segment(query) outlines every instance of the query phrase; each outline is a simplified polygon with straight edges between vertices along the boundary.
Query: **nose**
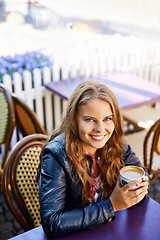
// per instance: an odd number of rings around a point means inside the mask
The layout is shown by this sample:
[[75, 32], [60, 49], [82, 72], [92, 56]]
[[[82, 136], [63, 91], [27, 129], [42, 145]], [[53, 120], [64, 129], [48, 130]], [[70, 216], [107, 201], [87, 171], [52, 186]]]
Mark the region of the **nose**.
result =
[[94, 131], [99, 132], [103, 131], [104, 128], [102, 123], [96, 123], [96, 125], [94, 129]]

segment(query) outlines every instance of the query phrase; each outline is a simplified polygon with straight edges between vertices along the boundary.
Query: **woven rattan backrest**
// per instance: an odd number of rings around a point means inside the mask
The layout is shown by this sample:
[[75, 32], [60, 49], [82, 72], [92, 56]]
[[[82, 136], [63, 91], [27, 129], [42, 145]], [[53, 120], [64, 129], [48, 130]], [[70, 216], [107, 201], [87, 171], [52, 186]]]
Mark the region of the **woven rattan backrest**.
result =
[[31, 110], [28, 105], [25, 104], [22, 100], [15, 96], [13, 96], [13, 100], [14, 104], [16, 119], [16, 125], [24, 137], [28, 135], [37, 133], [46, 134], [46, 132], [44, 128], [38, 119], [37, 116], [34, 111]]
[[[39, 208], [39, 185], [36, 181], [37, 175], [37, 170], [39, 166], [40, 160], [40, 155], [42, 148], [44, 144], [48, 139], [48, 135], [38, 134], [33, 134], [25, 137], [19, 141], [11, 151], [7, 161], [7, 164], [4, 169], [4, 173], [2, 181], [2, 187], [5, 199], [7, 204], [11, 211], [23, 228], [24, 230], [28, 230], [38, 226], [40, 226], [41, 222]], [[10, 191], [11, 191], [14, 197], [14, 202], [7, 194], [9, 183], [11, 187]], [[15, 205], [15, 202], [18, 207], [18, 211]]]
[[5, 86], [4, 84], [0, 84], [0, 144], [4, 144], [4, 150], [1, 167], [3, 168], [3, 167], [5, 163], [10, 146], [11, 136], [12, 138], [13, 131], [15, 124], [15, 116], [14, 112], [13, 101], [11, 96], [8, 90]]
[[33, 220], [35, 227], [40, 226], [41, 222], [39, 210], [39, 187], [37, 183], [36, 184], [37, 170], [40, 162], [40, 158], [39, 158], [42, 148], [37, 142], [37, 145], [28, 147], [23, 153], [19, 160], [17, 167], [16, 176], [17, 186], [20, 193], [24, 201], [29, 213]]
[[4, 143], [5, 141], [7, 130], [7, 129], [9, 122], [9, 106], [8, 101], [6, 97], [5, 93], [1, 87], [0, 89], [0, 144]]

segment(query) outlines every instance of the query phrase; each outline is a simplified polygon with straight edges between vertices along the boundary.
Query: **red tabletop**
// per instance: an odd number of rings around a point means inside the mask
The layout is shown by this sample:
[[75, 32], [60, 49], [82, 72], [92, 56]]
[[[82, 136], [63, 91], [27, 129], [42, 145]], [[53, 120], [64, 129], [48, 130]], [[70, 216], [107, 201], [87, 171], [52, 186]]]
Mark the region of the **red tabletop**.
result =
[[[160, 204], [155, 201], [149, 197], [140, 205], [131, 207], [131, 208], [122, 211], [116, 212], [116, 217], [114, 221], [103, 224], [92, 229], [75, 234], [71, 235], [62, 238], [60, 239], [67, 240], [100, 240], [152, 240], [150, 239], [156, 240], [160, 240], [160, 229], [159, 225], [160, 221]], [[19, 235], [10, 239], [15, 240], [44, 240], [49, 240], [44, 233], [42, 227], [39, 227], [32, 230]]]
[[73, 79], [68, 79], [56, 82], [49, 82], [51, 83], [45, 85], [46, 88], [57, 94], [63, 99], [68, 100], [70, 97], [72, 93], [79, 83], [84, 82], [82, 81], [89, 80], [98, 81], [103, 83], [107, 85], [113, 92], [116, 96], [118, 100], [121, 109], [129, 109], [144, 105], [150, 104], [155, 102], [160, 101], [160, 86], [158, 85], [130, 74], [121, 72], [108, 72], [104, 74], [100, 74], [96, 76], [82, 77], [77, 77]]

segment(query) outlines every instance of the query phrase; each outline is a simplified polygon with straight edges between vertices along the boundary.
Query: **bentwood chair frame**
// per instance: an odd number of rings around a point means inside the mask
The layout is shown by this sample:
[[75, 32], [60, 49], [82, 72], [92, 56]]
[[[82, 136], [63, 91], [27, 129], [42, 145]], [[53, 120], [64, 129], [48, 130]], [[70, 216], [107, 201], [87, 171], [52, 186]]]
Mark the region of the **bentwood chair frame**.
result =
[[43, 134], [47, 134], [45, 129], [37, 117], [36, 113], [32, 110], [31, 110], [27, 104], [26, 104], [20, 99], [14, 95], [13, 96], [13, 100], [15, 112], [16, 120], [16, 125], [19, 131], [22, 133], [23, 137], [31, 134], [38, 133]]
[[123, 114], [122, 113], [124, 124], [125, 135], [131, 134], [137, 132], [145, 130], [143, 127], [138, 126], [138, 123], [137, 123], [133, 120], [129, 118]]
[[25, 231], [26, 231], [41, 225], [41, 222], [39, 208], [39, 186], [36, 180], [37, 176], [37, 172], [40, 162], [40, 154], [44, 143], [48, 140], [48, 136], [43, 134], [33, 134], [25, 137], [18, 142], [17, 143], [10, 152], [5, 166], [3, 171], [2, 184], [2, 189], [5, 200], [7, 205], [12, 213]]
[[[160, 178], [160, 119], [156, 121], [154, 125], [150, 128], [145, 137], [143, 146], [144, 152], [143, 150], [144, 158], [144, 164], [146, 167], [150, 176], [152, 177], [151, 182], [152, 182], [158, 178], [159, 176]], [[157, 169], [154, 169], [153, 165], [154, 163], [155, 160], [157, 162]], [[149, 139], [152, 138], [151, 146], [149, 146]], [[155, 155], [159, 156], [158, 157], [156, 160], [155, 159]]]
[[133, 151], [134, 151], [141, 162], [147, 170], [151, 178], [150, 184], [151, 183], [160, 177], [160, 119], [159, 119], [151, 126], [149, 130], [146, 129], [146, 130], [130, 134], [125, 136], [125, 141], [126, 139], [127, 143], [131, 145]]
[[13, 101], [12, 97], [9, 91], [5, 86], [4, 84], [0, 84], [0, 145], [3, 144], [4, 144], [4, 151], [2, 159], [1, 169], [3, 169], [3, 167], [5, 164], [9, 150], [10, 150], [10, 145], [13, 132], [15, 125], [15, 115]]
[[[135, 132], [138, 130], [139, 131], [143, 130], [152, 126], [160, 117], [160, 109], [158, 109], [155, 107], [148, 105], [150, 106], [143, 106], [129, 110], [122, 110], [122, 114], [125, 121], [133, 125], [136, 131]], [[134, 128], [133, 131], [131, 132], [134, 132]], [[130, 131], [129, 133], [131, 133]]]

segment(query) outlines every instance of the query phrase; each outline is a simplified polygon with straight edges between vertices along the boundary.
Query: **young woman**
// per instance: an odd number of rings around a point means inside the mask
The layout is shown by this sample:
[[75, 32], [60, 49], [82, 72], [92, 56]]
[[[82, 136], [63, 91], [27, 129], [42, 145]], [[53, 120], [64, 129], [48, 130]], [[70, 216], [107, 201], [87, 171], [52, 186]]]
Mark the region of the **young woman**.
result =
[[[123, 139], [123, 123], [122, 118], [117, 100], [115, 96], [108, 87], [98, 82], [90, 81], [85, 81], [79, 85], [73, 93], [68, 103], [66, 115], [63, 120], [60, 129], [54, 133], [50, 140], [44, 148], [42, 152], [40, 180], [40, 209], [42, 225], [46, 235], [50, 238], [60, 237], [66, 235], [94, 227], [95, 226], [115, 219], [115, 212], [121, 210], [125, 209], [138, 203], [144, 198], [148, 191], [148, 176], [144, 177], [143, 182], [136, 181], [128, 184], [123, 187], [120, 186], [119, 177], [119, 171], [123, 165], [132, 165], [141, 166], [140, 162], [132, 151], [130, 146], [125, 143]], [[135, 184], [140, 188], [130, 191]]]

